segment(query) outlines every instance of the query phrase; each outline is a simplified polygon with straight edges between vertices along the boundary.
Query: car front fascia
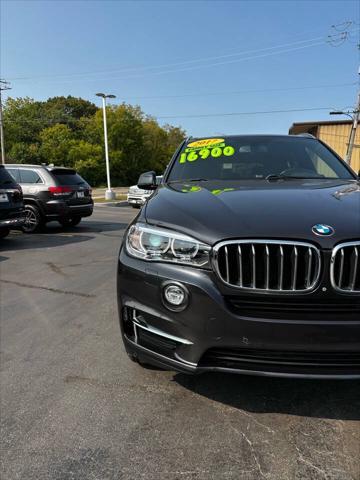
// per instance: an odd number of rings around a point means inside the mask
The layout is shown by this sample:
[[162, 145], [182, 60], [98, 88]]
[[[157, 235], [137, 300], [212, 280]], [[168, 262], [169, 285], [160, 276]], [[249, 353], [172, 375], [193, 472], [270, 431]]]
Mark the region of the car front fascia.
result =
[[[177, 371], [189, 373], [199, 373], [207, 371], [224, 371], [255, 375], [307, 378], [328, 378], [347, 379], [360, 378], [360, 370], [346, 372], [337, 370], [324, 372], [321, 366], [301, 369], [302, 367], [267, 369], [263, 365], [253, 370], [201, 364], [201, 358], [209, 348], [229, 345], [230, 339], [237, 348], [260, 347], [285, 349], [296, 352], [300, 350], [319, 351], [347, 351], [352, 352], [360, 349], [360, 321], [332, 320], [328, 322], [308, 319], [297, 321], [286, 317], [275, 320], [263, 318], [251, 318], [235, 314], [229, 310], [224, 299], [224, 286], [220, 287], [215, 272], [191, 267], [186, 267], [162, 263], [152, 263], [129, 256], [123, 246], [119, 255], [118, 275], [118, 299], [120, 323], [124, 342], [129, 355], [135, 355], [142, 360]], [[175, 356], [169, 357], [143, 345], [126, 335], [124, 328], [124, 309], [139, 312], [151, 319], [152, 326], [164, 334], [188, 340], [189, 344], [181, 345], [177, 348]], [[170, 312], [161, 302], [161, 289], [165, 282], [177, 282], [186, 286], [190, 293], [190, 306], [183, 312]], [[315, 293], [296, 296], [310, 302], [317, 296], [332, 295], [332, 292], [323, 293], [320, 283]], [[335, 348], [333, 338], [339, 338]], [[232, 332], [232, 325], [237, 327]]]

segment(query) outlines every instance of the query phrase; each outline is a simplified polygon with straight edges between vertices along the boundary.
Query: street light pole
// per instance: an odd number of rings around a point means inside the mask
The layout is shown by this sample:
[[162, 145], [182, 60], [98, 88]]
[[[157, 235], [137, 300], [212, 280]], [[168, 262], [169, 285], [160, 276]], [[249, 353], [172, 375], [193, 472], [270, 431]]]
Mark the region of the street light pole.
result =
[[107, 128], [106, 105], [106, 98], [116, 98], [115, 95], [106, 95], [102, 93], [97, 93], [96, 95], [102, 98], [103, 114], [104, 135], [105, 155], [106, 166], [107, 184], [107, 189], [105, 193], [105, 200], [114, 200], [116, 197], [116, 193], [111, 189], [110, 168], [109, 158], [108, 141]]

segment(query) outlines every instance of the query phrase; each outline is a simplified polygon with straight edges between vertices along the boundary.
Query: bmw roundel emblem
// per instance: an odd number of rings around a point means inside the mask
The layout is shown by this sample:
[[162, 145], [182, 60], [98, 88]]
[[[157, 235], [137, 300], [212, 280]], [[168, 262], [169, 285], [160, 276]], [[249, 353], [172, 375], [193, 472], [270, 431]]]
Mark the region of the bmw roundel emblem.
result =
[[330, 236], [334, 234], [336, 232], [335, 231], [331, 226], [323, 224], [317, 224], [312, 227], [312, 231], [315, 235], [324, 236]]

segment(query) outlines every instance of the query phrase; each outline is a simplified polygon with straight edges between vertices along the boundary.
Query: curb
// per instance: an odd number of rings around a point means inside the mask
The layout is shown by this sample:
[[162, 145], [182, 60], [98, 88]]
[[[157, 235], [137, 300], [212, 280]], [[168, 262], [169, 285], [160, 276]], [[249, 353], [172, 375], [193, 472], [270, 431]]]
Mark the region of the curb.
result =
[[108, 207], [106, 206], [115, 207], [121, 207], [130, 206], [126, 200], [122, 200], [124, 201], [105, 202], [98, 203], [94, 202], [94, 207]]

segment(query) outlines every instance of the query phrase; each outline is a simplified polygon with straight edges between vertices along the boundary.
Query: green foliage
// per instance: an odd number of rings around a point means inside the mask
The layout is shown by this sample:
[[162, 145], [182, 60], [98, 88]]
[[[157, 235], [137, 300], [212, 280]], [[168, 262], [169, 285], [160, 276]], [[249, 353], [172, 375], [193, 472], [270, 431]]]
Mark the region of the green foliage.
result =
[[[44, 102], [35, 101], [29, 98], [7, 99], [4, 110], [4, 118], [6, 146], [6, 154], [8, 161], [20, 163], [38, 163], [42, 162], [74, 167], [94, 186], [106, 183], [104, 151], [104, 138], [102, 109], [98, 109], [94, 104], [83, 99], [68, 96], [51, 98]], [[145, 115], [139, 107], [125, 104], [107, 107], [108, 138], [112, 180], [113, 186], [128, 185], [136, 182], [140, 173], [151, 169], [161, 174], [175, 150], [186, 134], [181, 128], [168, 125], [161, 127], [156, 120]]]
[[42, 156], [47, 159], [47, 162], [55, 165], [68, 166], [72, 166], [68, 161], [68, 153], [74, 141], [74, 135], [71, 129], [67, 125], [61, 124], [57, 124], [41, 131], [40, 135]]

